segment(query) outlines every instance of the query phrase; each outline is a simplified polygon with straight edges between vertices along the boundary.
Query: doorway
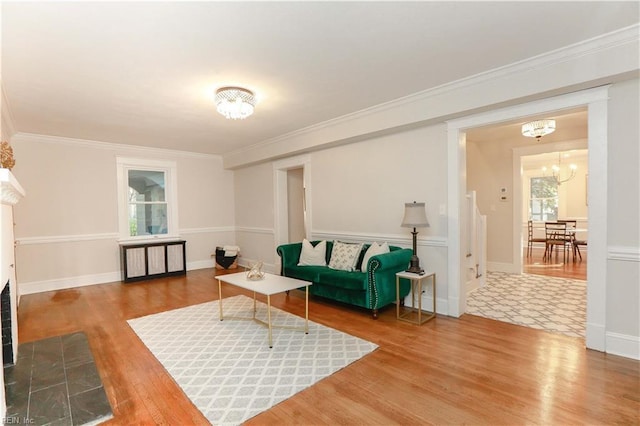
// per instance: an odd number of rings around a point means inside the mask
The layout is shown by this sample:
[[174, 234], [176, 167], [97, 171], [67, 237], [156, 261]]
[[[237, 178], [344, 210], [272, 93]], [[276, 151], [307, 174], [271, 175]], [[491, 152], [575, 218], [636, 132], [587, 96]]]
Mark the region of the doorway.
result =
[[[545, 238], [544, 222], [570, 221], [570, 237], [577, 242], [584, 241], [586, 245], [569, 245], [567, 258], [557, 255], [544, 259], [545, 243], [534, 243], [532, 253], [523, 252], [522, 273], [587, 280], [587, 246], [589, 223], [587, 192], [588, 170], [588, 149], [581, 149], [577, 143], [575, 149], [565, 148], [561, 151], [554, 151], [538, 154], [521, 156], [521, 180], [522, 202], [521, 215], [523, 230], [523, 248], [527, 245], [528, 238], [524, 230], [528, 220], [532, 221], [533, 238]], [[586, 135], [586, 118], [584, 124]]]
[[305, 218], [306, 214], [304, 202], [305, 197], [304, 174], [304, 168], [301, 167], [287, 170], [287, 194], [288, 226], [288, 242], [299, 242], [306, 238]]
[[[584, 264], [572, 258], [573, 248], [555, 251], [570, 255], [543, 258], [545, 243], [536, 243], [531, 253], [526, 250], [528, 238], [528, 221], [532, 220], [533, 235], [543, 239], [545, 232], [545, 221], [576, 220], [574, 229], [580, 229], [580, 239], [586, 239], [588, 219], [585, 184], [588, 171], [587, 142], [587, 109], [581, 108], [574, 111], [547, 113], [543, 116], [527, 117], [494, 125], [466, 130], [466, 170], [468, 190], [477, 193], [478, 205], [482, 213], [487, 215], [489, 232], [488, 236], [486, 287], [467, 292], [467, 313], [547, 331], [585, 338], [586, 274], [586, 252]], [[557, 130], [539, 140], [523, 136], [520, 129], [524, 121], [554, 119]], [[511, 231], [522, 234], [520, 242], [511, 246]], [[513, 199], [521, 199], [521, 204], [516, 203]]]
[[[608, 86], [591, 89], [480, 114], [448, 122], [448, 197], [449, 215], [448, 219], [449, 239], [448, 276], [449, 280], [448, 297], [450, 315], [459, 316], [466, 311], [466, 295], [464, 291], [465, 255], [466, 251], [465, 242], [467, 238], [464, 224], [467, 220], [464, 204], [467, 191], [466, 172], [466, 130], [474, 128], [533, 116], [584, 107], [588, 110], [588, 130], [589, 168], [588, 197], [590, 216], [589, 255], [587, 287], [586, 344], [588, 348], [605, 351], [605, 343], [607, 255], [606, 239], [607, 231], [607, 110]], [[512, 231], [513, 244], [521, 245], [521, 231], [519, 226]], [[521, 194], [515, 193], [513, 202], [520, 206]]]
[[[274, 248], [282, 244], [300, 241], [305, 238], [309, 239], [311, 235], [312, 214], [311, 203], [312, 199], [311, 182], [311, 163], [309, 154], [280, 160], [273, 163], [275, 199], [274, 206]], [[275, 260], [279, 262], [279, 257]]]

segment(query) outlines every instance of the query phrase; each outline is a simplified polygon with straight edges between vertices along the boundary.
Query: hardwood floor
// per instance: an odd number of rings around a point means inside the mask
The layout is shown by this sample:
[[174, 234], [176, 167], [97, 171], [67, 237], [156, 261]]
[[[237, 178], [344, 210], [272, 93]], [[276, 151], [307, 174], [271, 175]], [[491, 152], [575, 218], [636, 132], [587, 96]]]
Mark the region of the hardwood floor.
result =
[[540, 248], [534, 247], [532, 251], [532, 256], [528, 257], [525, 252], [523, 259], [523, 272], [533, 274], [552, 276], [563, 278], [587, 280], [587, 250], [581, 249], [582, 261], [578, 258], [574, 262], [572, 256], [566, 263], [561, 256], [556, 257], [555, 255], [549, 260], [543, 260], [544, 247]]
[[[379, 320], [374, 321], [366, 311], [311, 298], [309, 319], [376, 343], [378, 350], [247, 422], [251, 425], [278, 424], [369, 424], [373, 425], [480, 424], [520, 425], [525, 424], [638, 424], [640, 409], [640, 362], [585, 349], [581, 340], [468, 315], [458, 319], [441, 316], [419, 327], [396, 320], [393, 306], [381, 311]], [[108, 425], [155, 424], [178, 425], [203, 424], [207, 422], [126, 323], [127, 319], [218, 299], [218, 293], [213, 268], [189, 272], [187, 276], [130, 284], [114, 283], [22, 296], [19, 311], [20, 343], [82, 330], [86, 333], [115, 416]], [[294, 291], [288, 295], [272, 296], [273, 305], [298, 315], [304, 315], [304, 297], [302, 292]], [[225, 297], [248, 293], [231, 286], [224, 286]]]

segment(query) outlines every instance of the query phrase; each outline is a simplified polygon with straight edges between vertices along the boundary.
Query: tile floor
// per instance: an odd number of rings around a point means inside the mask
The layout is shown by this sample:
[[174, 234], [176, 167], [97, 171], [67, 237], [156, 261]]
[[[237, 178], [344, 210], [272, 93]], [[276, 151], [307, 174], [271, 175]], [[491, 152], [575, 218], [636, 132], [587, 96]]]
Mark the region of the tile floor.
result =
[[467, 313], [497, 320], [581, 338], [585, 338], [586, 306], [586, 281], [530, 274], [511, 274], [499, 272], [488, 272], [486, 285], [471, 292], [468, 297], [467, 304]]
[[85, 334], [80, 332], [44, 339], [39, 341], [19, 344], [17, 362], [11, 366], [5, 366], [4, 371], [7, 405], [6, 424], [54, 425], [79, 425], [96, 424], [112, 417], [112, 413]]

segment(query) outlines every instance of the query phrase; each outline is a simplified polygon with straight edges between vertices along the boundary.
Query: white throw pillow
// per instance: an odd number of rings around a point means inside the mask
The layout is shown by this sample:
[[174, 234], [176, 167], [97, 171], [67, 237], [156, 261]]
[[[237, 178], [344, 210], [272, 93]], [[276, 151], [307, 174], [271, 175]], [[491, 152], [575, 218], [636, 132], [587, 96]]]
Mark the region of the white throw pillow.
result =
[[302, 247], [299, 261], [297, 266], [326, 266], [326, 241], [322, 241], [318, 243], [315, 247], [305, 238], [302, 243]]
[[384, 242], [381, 246], [377, 242], [373, 242], [368, 249], [365, 254], [363, 259], [361, 268], [362, 272], [366, 272], [369, 259], [373, 256], [380, 254], [384, 254], [390, 252], [389, 246], [387, 242]]
[[334, 241], [333, 247], [329, 264], [330, 268], [339, 270], [352, 271], [354, 270], [362, 248], [363, 243], [355, 244], [350, 244], [337, 241]]

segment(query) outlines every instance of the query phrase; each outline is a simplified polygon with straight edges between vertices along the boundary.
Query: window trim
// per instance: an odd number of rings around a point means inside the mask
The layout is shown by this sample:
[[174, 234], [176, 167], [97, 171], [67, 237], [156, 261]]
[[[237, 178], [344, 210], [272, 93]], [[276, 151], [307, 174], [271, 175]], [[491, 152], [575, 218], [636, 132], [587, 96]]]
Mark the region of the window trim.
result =
[[[178, 228], [177, 165], [175, 161], [142, 159], [138, 158], [124, 157], [116, 156], [117, 176], [117, 186], [119, 243], [146, 242], [171, 240], [180, 239]], [[167, 205], [167, 234], [130, 236], [129, 231], [128, 210], [129, 206], [128, 189], [128, 170], [132, 169], [137, 170], [160, 171], [165, 173], [165, 198]]]
[[[556, 200], [556, 209], [559, 205], [559, 189], [557, 184], [556, 187], [556, 197], [534, 197], [532, 189], [532, 181], [535, 179], [542, 179], [540, 178], [550, 179], [550, 176], [540, 175], [533, 175], [529, 177], [529, 214], [529, 219], [536, 221], [543, 222], [551, 220], [557, 220], [558, 212], [556, 211], [556, 219], [548, 219], [544, 217], [536, 219], [533, 217], [532, 206], [532, 201], [539, 201], [550, 200]], [[541, 215], [544, 216], [544, 210]]]

